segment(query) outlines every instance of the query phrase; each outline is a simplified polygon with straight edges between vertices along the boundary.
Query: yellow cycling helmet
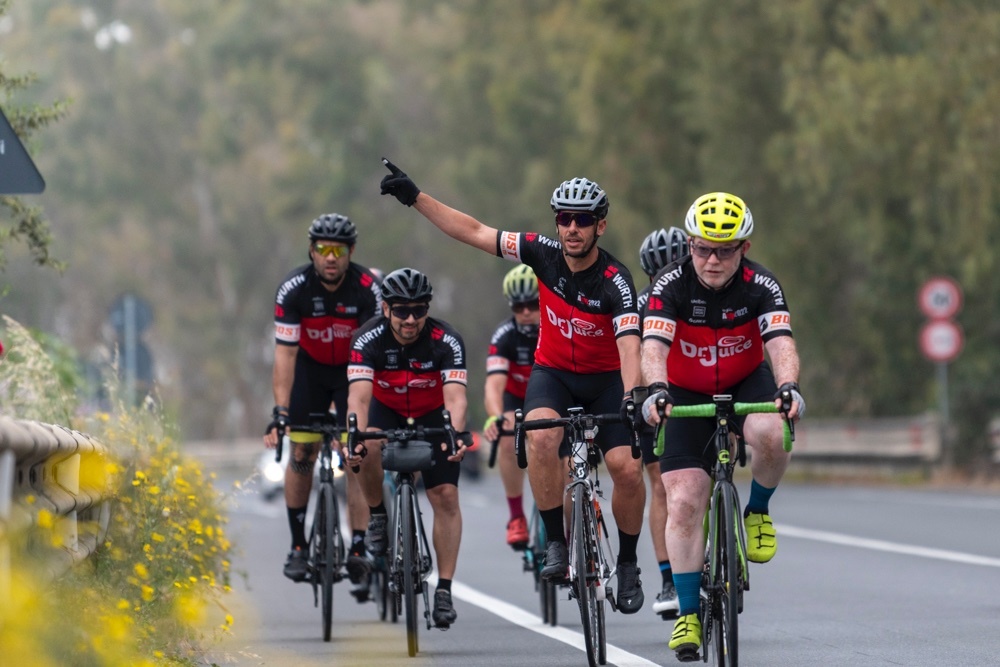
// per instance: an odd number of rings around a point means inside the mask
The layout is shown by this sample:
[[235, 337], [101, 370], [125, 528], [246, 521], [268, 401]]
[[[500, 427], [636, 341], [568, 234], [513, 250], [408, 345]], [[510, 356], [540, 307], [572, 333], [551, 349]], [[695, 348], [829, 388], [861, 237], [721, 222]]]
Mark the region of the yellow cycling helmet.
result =
[[751, 213], [741, 198], [728, 193], [716, 192], [703, 195], [697, 198], [690, 208], [685, 219], [685, 228], [689, 235], [716, 242], [724, 242], [747, 239], [752, 235], [754, 225]]
[[539, 292], [537, 278], [532, 268], [524, 264], [520, 264], [507, 273], [503, 281], [503, 292], [510, 305], [539, 300]]

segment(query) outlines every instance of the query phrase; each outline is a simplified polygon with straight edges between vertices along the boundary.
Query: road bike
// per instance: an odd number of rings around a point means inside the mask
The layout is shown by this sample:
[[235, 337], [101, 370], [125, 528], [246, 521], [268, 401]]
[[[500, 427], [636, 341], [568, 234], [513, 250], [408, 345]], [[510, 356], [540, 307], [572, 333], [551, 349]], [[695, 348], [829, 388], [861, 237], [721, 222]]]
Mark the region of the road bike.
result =
[[[532, 573], [536, 591], [539, 595], [542, 622], [552, 626], [557, 626], [557, 613], [558, 585], [541, 577], [541, 572], [544, 566], [543, 558], [547, 541], [546, 530], [539, 513], [537, 503], [533, 503], [531, 515], [528, 523], [529, 541], [526, 547], [522, 552], [523, 571]], [[499, 439], [505, 436], [511, 436], [516, 433], [512, 430], [498, 428], [498, 440], [491, 441], [488, 465], [492, 469], [495, 465]]]
[[[742, 612], [744, 592], [749, 590], [749, 572], [746, 551], [747, 542], [740, 501], [732, 476], [736, 465], [744, 466], [746, 461], [746, 446], [741, 433], [731, 421], [733, 417], [751, 414], [784, 412], [787, 416], [787, 409], [778, 410], [774, 402], [747, 403], [733, 402], [732, 395], [714, 395], [712, 403], [673, 406], [669, 418], [715, 418], [716, 430], [707, 446], [713, 449], [714, 463], [710, 474], [713, 481], [706, 517], [705, 566], [702, 574], [700, 616], [702, 628], [703, 661], [709, 662], [711, 652], [712, 662], [722, 667], [736, 667], [738, 663], [738, 615]], [[783, 449], [791, 451], [794, 434], [793, 422], [785, 418]], [[697, 649], [678, 651], [677, 656], [681, 662], [698, 660]], [[662, 455], [664, 447], [663, 429], [658, 427], [654, 452], [658, 456]], [[662, 399], [656, 403], [662, 420], [665, 404]], [[784, 403], [790, 410], [791, 398], [789, 393]]]
[[[521, 410], [515, 411], [515, 449], [519, 466], [523, 469], [527, 466], [525, 431], [562, 428], [568, 433], [571, 443], [571, 455], [569, 461], [569, 480], [565, 492], [571, 499], [571, 517], [568, 544], [570, 597], [578, 600], [589, 664], [593, 667], [606, 664], [605, 600], [616, 612], [615, 599], [610, 580], [616, 573], [615, 557], [599, 501], [603, 496], [597, 472], [601, 454], [595, 442], [599, 426], [622, 422], [619, 414], [587, 415], [582, 407], [569, 408], [567, 417], [525, 421]], [[632, 454], [635, 459], [640, 456], [637, 437], [633, 431]]]
[[433, 627], [427, 582], [433, 563], [415, 487], [416, 474], [432, 466], [434, 444], [427, 439], [444, 437], [452, 456], [457, 452], [457, 435], [451, 425], [450, 412], [442, 410], [444, 426], [435, 428], [416, 425], [409, 418], [407, 427], [383, 431], [360, 431], [357, 427], [357, 416], [352, 413], [348, 415], [347, 448], [354, 452], [356, 445], [368, 440], [382, 440], [382, 466], [384, 470], [395, 472], [395, 488], [388, 532], [390, 539], [387, 555], [389, 603], [394, 606], [396, 614], [406, 615], [408, 655], [414, 657], [419, 649], [419, 621], [417, 601], [419, 595], [423, 597], [424, 617], [428, 631]]
[[324, 641], [330, 641], [331, 637], [333, 609], [333, 585], [343, 579], [346, 560], [346, 549], [341, 531], [339, 506], [334, 484], [334, 467], [340, 465], [340, 458], [331, 445], [335, 440], [339, 443], [342, 430], [338, 423], [336, 413], [310, 413], [308, 424], [286, 426], [283, 430], [279, 429], [279, 440], [275, 460], [280, 461], [284, 431], [295, 431], [321, 434], [321, 449], [318, 457], [319, 479], [316, 504], [310, 532], [308, 553], [309, 573], [307, 580], [312, 584], [315, 604], [322, 607], [322, 632]]
[[[387, 557], [383, 556], [372, 556], [372, 569], [370, 579], [369, 598], [375, 600], [380, 620], [394, 623], [398, 621], [398, 608], [393, 602], [393, 598], [389, 585], [390, 578]], [[393, 474], [385, 470], [383, 480], [383, 503], [387, 509], [387, 513], [392, 512], [396, 484]]]

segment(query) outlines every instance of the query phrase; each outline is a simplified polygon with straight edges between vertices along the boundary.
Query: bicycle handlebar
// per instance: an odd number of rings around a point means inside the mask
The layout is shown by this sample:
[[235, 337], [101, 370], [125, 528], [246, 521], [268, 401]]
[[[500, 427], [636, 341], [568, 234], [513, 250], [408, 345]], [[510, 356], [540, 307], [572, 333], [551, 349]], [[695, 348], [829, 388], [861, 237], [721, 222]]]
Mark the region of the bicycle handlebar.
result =
[[[523, 469], [527, 468], [527, 457], [525, 443], [525, 431], [534, 430], [543, 430], [553, 428], [576, 428], [583, 425], [602, 425], [606, 424], [623, 423], [619, 413], [593, 414], [574, 413], [566, 417], [548, 418], [525, 421], [522, 410], [516, 410], [515, 415], [515, 450], [519, 468]], [[634, 454], [638, 449], [637, 435], [633, 430], [633, 458], [639, 458]]]
[[[706, 403], [693, 405], [674, 405], [671, 410], [670, 417], [688, 418], [695, 417], [709, 418], [717, 416], [718, 403]], [[782, 412], [773, 402], [761, 402], [749, 403], [737, 402], [732, 404], [733, 413], [738, 416], [742, 416], [750, 414], [777, 413]], [[792, 422], [786, 418], [783, 421], [783, 447], [786, 452], [791, 452], [794, 440], [794, 427]], [[662, 420], [658, 427], [654, 455], [659, 456], [663, 454], [664, 444], [659, 435], [659, 428], [662, 424]], [[663, 417], [665, 404], [658, 402], [656, 406]]]
[[[428, 437], [445, 435], [449, 446], [449, 456], [454, 456], [458, 450], [457, 443], [462, 434], [456, 433], [452, 425], [450, 412], [446, 409], [441, 411], [445, 424], [441, 427], [427, 427], [418, 425], [381, 431], [358, 431], [356, 414], [352, 413], [348, 415], [347, 444], [348, 450], [353, 453], [356, 445], [368, 440], [386, 440], [390, 442], [403, 443], [413, 440], [423, 440]], [[362, 444], [360, 455], [363, 459], [367, 454], [367, 448]], [[357, 472], [357, 466], [351, 466]]]

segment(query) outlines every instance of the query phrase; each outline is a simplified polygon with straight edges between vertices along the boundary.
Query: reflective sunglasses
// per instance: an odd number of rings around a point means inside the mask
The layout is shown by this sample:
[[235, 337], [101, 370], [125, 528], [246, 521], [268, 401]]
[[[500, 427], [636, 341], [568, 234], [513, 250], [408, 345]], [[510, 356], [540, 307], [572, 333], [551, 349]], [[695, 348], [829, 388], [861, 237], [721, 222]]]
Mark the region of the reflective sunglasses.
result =
[[539, 310], [539, 301], [536, 300], [522, 302], [511, 304], [511, 310], [515, 313], [525, 311], [531, 311], [531, 312]]
[[708, 259], [713, 253], [721, 261], [728, 260], [738, 253], [743, 246], [742, 240], [739, 245], [728, 247], [715, 247], [691, 243], [690, 247], [693, 254], [701, 258]]
[[347, 245], [337, 245], [319, 242], [315, 242], [313, 246], [314, 251], [324, 257], [332, 256], [336, 258], [342, 257], [348, 254], [350, 249]]
[[418, 320], [426, 316], [429, 311], [429, 304], [417, 304], [415, 305], [394, 305], [390, 307], [390, 313], [395, 317], [402, 320], [406, 320], [411, 315]]
[[578, 228], [586, 228], [594, 225], [600, 219], [594, 214], [585, 212], [573, 211], [560, 211], [555, 214], [556, 224], [563, 227], [569, 227], [571, 223], [575, 220]]

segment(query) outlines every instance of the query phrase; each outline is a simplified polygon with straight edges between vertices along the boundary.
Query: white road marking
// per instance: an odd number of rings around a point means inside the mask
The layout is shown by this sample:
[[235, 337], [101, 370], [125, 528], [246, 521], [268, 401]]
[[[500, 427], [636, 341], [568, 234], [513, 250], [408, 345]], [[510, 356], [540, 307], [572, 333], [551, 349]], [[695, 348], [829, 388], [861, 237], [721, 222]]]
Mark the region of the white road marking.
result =
[[[457, 581], [452, 584], [452, 596], [474, 605], [503, 619], [526, 629], [559, 641], [585, 652], [586, 648], [582, 633], [575, 632], [562, 627], [554, 627], [543, 623], [541, 618], [507, 602], [479, 591]], [[636, 655], [607, 643], [607, 663], [624, 667], [643, 667], [654, 666], [658, 664]]]
[[909, 555], [966, 564], [977, 565], [1000, 568], [1000, 559], [953, 551], [903, 544], [880, 540], [856, 537], [848, 535], [802, 528], [780, 524], [776, 524], [776, 531], [781, 535], [873, 550]]

